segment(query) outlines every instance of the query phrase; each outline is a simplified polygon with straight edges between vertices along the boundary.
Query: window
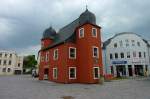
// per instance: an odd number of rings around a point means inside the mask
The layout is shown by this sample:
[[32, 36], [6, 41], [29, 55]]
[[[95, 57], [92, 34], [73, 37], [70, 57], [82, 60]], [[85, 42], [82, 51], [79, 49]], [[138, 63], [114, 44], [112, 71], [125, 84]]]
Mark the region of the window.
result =
[[12, 56], [12, 54], [10, 54], [10, 59]]
[[9, 65], [11, 65], [11, 60], [9, 60]]
[[128, 45], [130, 44], [126, 43], [126, 47], [130, 46]]
[[11, 72], [11, 69], [9, 68], [8, 67], [7, 72]]
[[130, 58], [130, 52], [127, 52], [127, 58]]
[[44, 46], [44, 42], [42, 40], [41, 45], [42, 49]]
[[7, 54], [5, 54], [5, 57], [7, 57]]
[[69, 79], [76, 79], [76, 67], [69, 67]]
[[76, 48], [74, 47], [69, 47], [69, 58], [72, 59], [76, 59]]
[[94, 70], [94, 79], [99, 79], [99, 75], [100, 77], [99, 72], [99, 67], [94, 67], [93, 70], [94, 68], [93, 72]]
[[53, 59], [56, 60], [58, 59], [58, 49], [56, 49], [55, 48], [54, 53]]
[[99, 56], [99, 54], [98, 47], [93, 47], [93, 57], [98, 58]]
[[137, 45], [140, 46], [140, 42], [137, 42]]
[[113, 59], [113, 55], [111, 53], [110, 55], [110, 59]]
[[132, 46], [135, 46], [135, 41], [133, 40], [131, 40], [132, 44]]
[[53, 78], [56, 79], [57, 79], [58, 75], [58, 72], [57, 68], [53, 68]]
[[142, 56], [140, 51], [139, 54], [139, 58], [143, 57]]
[[133, 55], [133, 57], [136, 57], [136, 52], [134, 50]]
[[20, 63], [18, 63], [18, 67], [20, 67]]
[[6, 72], [6, 68], [4, 68], [3, 67], [2, 72]]
[[97, 29], [96, 28], [92, 28], [92, 35], [93, 37], [97, 37]]
[[115, 53], [115, 59], [118, 59], [118, 53]]
[[146, 53], [144, 51], [144, 59], [146, 57]]
[[41, 62], [45, 61], [44, 60], [44, 56], [41, 56]]
[[119, 41], [120, 45], [121, 48], [123, 46], [123, 42], [121, 41]]
[[117, 43], [115, 43], [114, 46], [114, 48], [117, 48]]
[[49, 61], [49, 52], [46, 52], [46, 56], [45, 60], [46, 62]]
[[114, 70], [113, 66], [109, 67], [111, 68], [111, 74], [114, 75]]
[[84, 36], [84, 28], [80, 28], [82, 29], [79, 29], [79, 38], [83, 38]]
[[3, 65], [6, 65], [6, 62], [8, 61], [4, 60]]
[[0, 53], [0, 57], [2, 57], [2, 53]]
[[121, 58], [124, 58], [124, 53], [120, 53]]

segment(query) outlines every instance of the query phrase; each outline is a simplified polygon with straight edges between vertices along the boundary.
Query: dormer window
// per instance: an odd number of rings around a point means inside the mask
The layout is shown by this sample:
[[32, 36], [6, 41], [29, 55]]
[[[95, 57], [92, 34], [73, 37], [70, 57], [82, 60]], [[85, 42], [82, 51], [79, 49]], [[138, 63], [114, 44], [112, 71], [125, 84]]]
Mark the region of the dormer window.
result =
[[97, 37], [97, 29], [96, 28], [92, 28], [92, 37]]
[[79, 29], [79, 38], [83, 38], [84, 36], [84, 28], [80, 28], [82, 29]]

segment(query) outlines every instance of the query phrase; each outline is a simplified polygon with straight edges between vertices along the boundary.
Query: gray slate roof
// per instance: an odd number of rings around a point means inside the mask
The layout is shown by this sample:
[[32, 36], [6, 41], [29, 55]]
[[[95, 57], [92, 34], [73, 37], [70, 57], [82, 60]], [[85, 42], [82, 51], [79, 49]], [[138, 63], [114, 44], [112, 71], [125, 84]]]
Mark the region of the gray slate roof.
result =
[[80, 26], [79, 25], [79, 18], [75, 20], [69, 24], [64, 27], [60, 29], [56, 36], [54, 38], [54, 43], [45, 49], [51, 48], [57, 45], [66, 41], [74, 34], [76, 27]]
[[134, 34], [140, 37], [147, 45], [148, 46], [150, 46], [150, 45], [147, 40], [144, 39], [139, 35], [135, 33], [131, 32], [120, 32], [122, 33], [118, 33], [104, 42], [103, 45], [103, 49], [106, 49], [106, 46], [110, 43], [112, 39], [120, 35], [127, 34]]

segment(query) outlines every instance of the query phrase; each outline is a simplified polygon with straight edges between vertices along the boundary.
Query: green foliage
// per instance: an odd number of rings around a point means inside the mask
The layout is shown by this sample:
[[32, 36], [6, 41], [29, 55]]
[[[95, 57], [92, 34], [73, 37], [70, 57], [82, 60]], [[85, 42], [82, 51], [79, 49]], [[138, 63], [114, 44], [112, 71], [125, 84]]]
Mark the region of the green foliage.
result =
[[35, 55], [29, 55], [25, 57], [24, 56], [23, 67], [24, 68], [28, 68], [33, 69], [31, 68], [36, 68], [37, 62], [35, 59]]

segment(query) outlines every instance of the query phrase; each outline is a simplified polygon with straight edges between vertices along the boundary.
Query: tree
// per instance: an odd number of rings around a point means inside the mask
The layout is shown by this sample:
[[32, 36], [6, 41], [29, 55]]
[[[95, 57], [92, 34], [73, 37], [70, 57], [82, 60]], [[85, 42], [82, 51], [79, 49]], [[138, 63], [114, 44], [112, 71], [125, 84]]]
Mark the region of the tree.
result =
[[23, 69], [26, 70], [26, 69], [30, 70], [30, 73], [33, 68], [38, 68], [36, 67], [37, 63], [37, 62], [35, 58], [35, 55], [29, 55], [24, 57], [23, 65]]

